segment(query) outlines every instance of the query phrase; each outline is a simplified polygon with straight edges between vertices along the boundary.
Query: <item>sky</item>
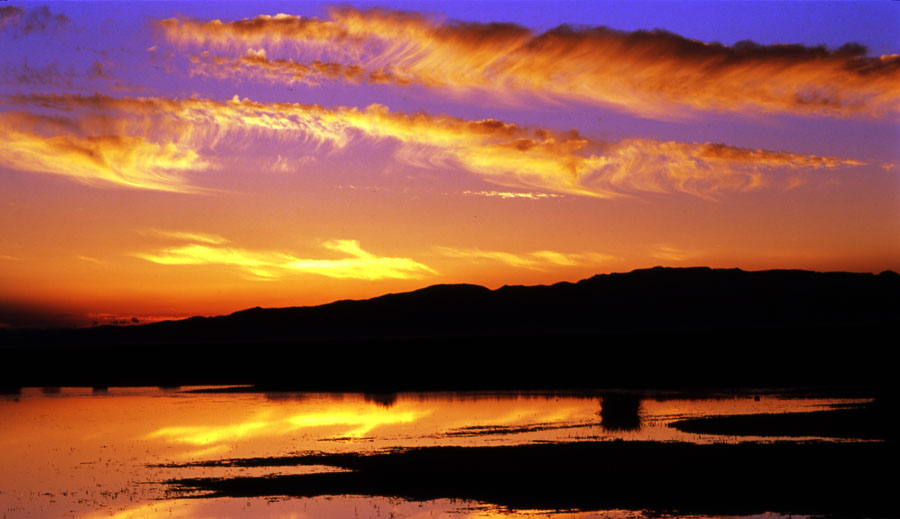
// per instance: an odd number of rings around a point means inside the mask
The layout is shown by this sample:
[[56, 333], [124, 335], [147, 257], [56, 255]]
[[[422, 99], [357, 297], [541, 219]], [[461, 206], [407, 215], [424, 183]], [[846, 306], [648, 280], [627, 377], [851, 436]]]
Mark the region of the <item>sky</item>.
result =
[[447, 2], [90, 2], [29, 3], [9, 0], [0, 6], [0, 327], [104, 324], [223, 314], [254, 306], [298, 306], [412, 290], [437, 283], [544, 284], [661, 265], [877, 272], [900, 267], [900, 2], [595, 2], [491, 1]]

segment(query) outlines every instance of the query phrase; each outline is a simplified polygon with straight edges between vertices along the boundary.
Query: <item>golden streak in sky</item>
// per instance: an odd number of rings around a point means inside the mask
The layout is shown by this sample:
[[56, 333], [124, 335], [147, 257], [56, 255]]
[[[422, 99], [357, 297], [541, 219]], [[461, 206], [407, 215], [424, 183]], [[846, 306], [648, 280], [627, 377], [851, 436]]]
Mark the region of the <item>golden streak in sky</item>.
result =
[[[254, 77], [288, 83], [320, 77], [345, 80], [415, 84], [459, 92], [484, 91], [506, 98], [520, 94], [535, 94], [608, 105], [645, 116], [665, 118], [685, 116], [693, 109], [747, 113], [769, 112], [838, 117], [896, 117], [900, 112], [900, 55], [868, 56], [864, 47], [850, 43], [835, 50], [797, 45], [762, 45], [742, 41], [732, 46], [696, 41], [662, 30], [625, 32], [604, 27], [576, 28], [564, 26], [539, 34], [515, 24], [448, 22], [416, 14], [379, 9], [360, 10], [344, 6], [330, 9], [329, 20], [281, 14], [229, 22], [171, 18], [157, 23], [169, 41], [181, 46], [204, 45], [230, 52], [266, 45], [295, 54], [289, 59], [267, 59], [264, 53], [208, 59], [196, 68], [209, 75]], [[332, 72], [323, 71], [321, 60], [307, 64], [295, 60], [308, 55], [327, 55]]]
[[[162, 265], [222, 265], [238, 267], [251, 274], [254, 279], [266, 280], [279, 278], [289, 274], [312, 274], [341, 279], [417, 279], [436, 272], [427, 266], [409, 258], [376, 256], [360, 248], [357, 240], [333, 240], [325, 242], [322, 246], [329, 250], [341, 253], [348, 257], [337, 259], [306, 259], [278, 251], [258, 251], [226, 246], [220, 243], [214, 243], [201, 238], [201, 242], [167, 248], [147, 253], [135, 253], [134, 256]], [[190, 239], [195, 234], [175, 232], [170, 236]]]
[[488, 197], [504, 199], [529, 199], [533, 200], [555, 198], [562, 198], [563, 195], [543, 193], [525, 192], [520, 192], [498, 191], [494, 190], [488, 191], [476, 191], [466, 190], [461, 193], [464, 195]]

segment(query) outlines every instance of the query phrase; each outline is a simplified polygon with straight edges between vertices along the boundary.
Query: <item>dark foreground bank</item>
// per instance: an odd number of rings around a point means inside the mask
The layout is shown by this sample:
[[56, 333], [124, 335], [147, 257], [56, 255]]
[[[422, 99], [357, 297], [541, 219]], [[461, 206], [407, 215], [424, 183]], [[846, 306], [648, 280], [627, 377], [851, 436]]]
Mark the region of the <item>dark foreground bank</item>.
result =
[[180, 479], [168, 481], [177, 497], [186, 493], [206, 497], [257, 497], [280, 496], [307, 497], [351, 494], [396, 497], [417, 501], [451, 498], [481, 501], [515, 509], [648, 510], [660, 513], [743, 514], [774, 512], [785, 514], [816, 514], [838, 517], [896, 517], [895, 482], [889, 475], [896, 469], [897, 451], [895, 443], [834, 444], [830, 443], [703, 445], [638, 442], [594, 442], [503, 447], [434, 447], [374, 454], [317, 454], [291, 457], [227, 460], [204, 465], [260, 466], [323, 465], [344, 469], [350, 472], [284, 476]]
[[852, 329], [729, 331], [705, 333], [653, 333], [540, 336], [411, 337], [289, 341], [282, 343], [178, 343], [164, 344], [16, 346], [0, 348], [0, 385], [8, 392], [23, 387], [49, 386], [84, 387], [219, 385], [250, 384], [271, 390], [384, 392], [450, 390], [632, 388], [651, 389], [826, 387], [867, 387], [876, 392], [895, 391], [897, 374], [891, 351], [880, 344], [881, 333], [895, 334], [896, 330]]
[[842, 409], [807, 412], [798, 412], [774, 414], [759, 414], [724, 416], [713, 416], [673, 421], [669, 426], [687, 433], [733, 436], [850, 438], [873, 440], [889, 440], [896, 441], [900, 428], [897, 424], [896, 415], [898, 408], [897, 402], [883, 397], [877, 399], [871, 404], [851, 409]]

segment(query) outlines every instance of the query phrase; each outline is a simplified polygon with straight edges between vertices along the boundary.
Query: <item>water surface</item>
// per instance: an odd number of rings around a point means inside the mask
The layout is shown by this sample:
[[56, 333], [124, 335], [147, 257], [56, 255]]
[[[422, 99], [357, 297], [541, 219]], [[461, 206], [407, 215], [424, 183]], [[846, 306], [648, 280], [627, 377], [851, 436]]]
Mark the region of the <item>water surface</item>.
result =
[[[456, 517], [543, 517], [549, 511], [507, 510], [482, 503], [453, 500], [413, 502], [381, 497], [341, 496], [300, 499], [188, 499], [170, 494], [163, 482], [172, 478], [254, 476], [334, 471], [326, 466], [216, 467], [182, 466], [191, 463], [232, 458], [275, 457], [308, 452], [370, 452], [399, 447], [515, 445], [533, 443], [609, 440], [712, 443], [744, 441], [781, 441], [787, 438], [729, 437], [683, 433], [667, 426], [674, 420], [701, 416], [810, 411], [867, 403], [866, 398], [836, 398], [794, 393], [750, 393], [707, 395], [700, 399], [677, 393], [627, 394], [510, 392], [490, 393], [410, 393], [381, 395], [298, 393], [200, 392], [195, 389], [113, 388], [109, 390], [26, 388], [19, 394], [0, 397], [0, 517], [30, 517], [119, 518], [132, 517]], [[569, 512], [552, 515], [569, 518], [604, 517], [641, 517], [641, 511]], [[816, 438], [790, 438], [793, 442]]]

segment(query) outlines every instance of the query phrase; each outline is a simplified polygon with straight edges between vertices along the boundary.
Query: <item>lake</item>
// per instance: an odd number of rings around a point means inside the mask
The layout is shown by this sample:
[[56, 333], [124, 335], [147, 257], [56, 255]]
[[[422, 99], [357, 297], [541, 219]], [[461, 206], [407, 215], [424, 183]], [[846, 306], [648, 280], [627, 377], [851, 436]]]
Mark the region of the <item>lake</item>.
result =
[[[190, 492], [166, 482], [194, 478], [253, 478], [341, 472], [343, 468], [307, 461], [301, 464], [278, 461], [281, 457], [315, 454], [354, 454], [427, 447], [466, 447], [544, 445], [566, 442], [677, 442], [700, 444], [755, 442], [848, 442], [846, 438], [713, 435], [683, 432], [669, 426], [674, 421], [708, 416], [788, 413], [848, 408], [872, 402], [867, 396], [818, 394], [797, 391], [717, 393], [698, 395], [675, 392], [502, 392], [366, 394], [348, 393], [262, 393], [240, 388], [27, 388], [0, 399], [0, 517], [145, 518], [200, 518], [225, 517], [294, 518], [317, 517], [409, 518], [426, 517], [480, 518], [497, 517], [612, 518], [643, 517], [651, 512], [642, 509], [584, 510], [516, 509], [488, 502], [448, 498], [409, 500], [389, 495], [324, 495], [304, 497], [269, 496], [195, 498], [204, 492]], [[241, 465], [228, 460], [257, 459]], [[782, 517], [773, 513], [762, 517]]]

